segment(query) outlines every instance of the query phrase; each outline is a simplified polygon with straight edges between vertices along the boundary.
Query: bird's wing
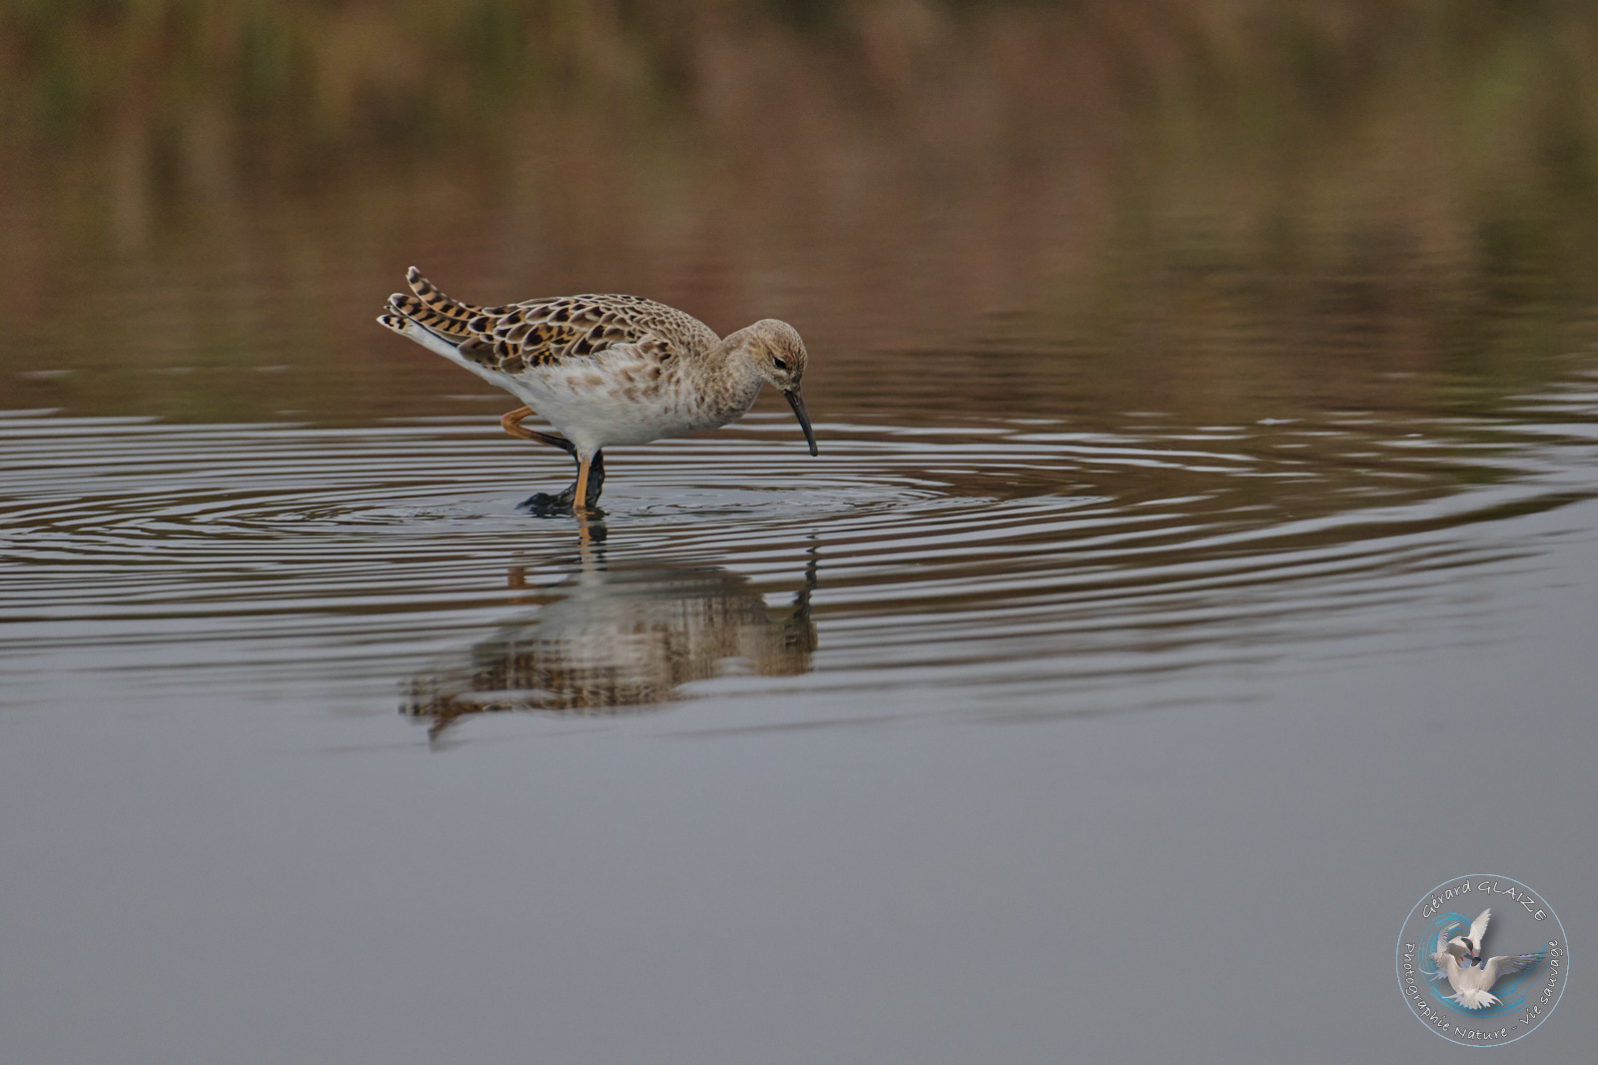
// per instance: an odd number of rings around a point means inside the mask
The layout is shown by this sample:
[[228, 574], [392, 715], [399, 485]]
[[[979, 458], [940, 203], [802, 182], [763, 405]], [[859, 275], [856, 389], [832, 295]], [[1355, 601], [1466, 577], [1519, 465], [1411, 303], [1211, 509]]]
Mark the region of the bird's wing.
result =
[[1500, 979], [1530, 969], [1543, 959], [1542, 953], [1516, 956], [1494, 956], [1487, 961], [1484, 967], [1484, 986], [1489, 988]]
[[465, 323], [469, 336], [458, 349], [464, 357], [513, 374], [532, 367], [562, 364], [574, 359], [591, 358], [623, 344], [662, 362], [708, 348], [720, 339], [708, 327], [680, 310], [638, 297], [623, 295], [580, 295], [528, 301], [484, 310]]
[[713, 346], [720, 338], [702, 322], [675, 308], [639, 297], [616, 294], [593, 294], [532, 299], [502, 306], [480, 307], [446, 295], [412, 267], [406, 275], [411, 294], [395, 293], [389, 297], [389, 310], [419, 325], [456, 348], [459, 355], [485, 369], [514, 374], [535, 366], [560, 364], [570, 359], [596, 356], [618, 345], [628, 345], [662, 362]]
[[1436, 966], [1436, 971], [1433, 975], [1434, 979], [1449, 978], [1450, 984], [1454, 982], [1461, 967], [1460, 956], [1463, 950], [1456, 937], [1451, 941], [1448, 936], [1449, 928], [1445, 927], [1438, 935], [1435, 951], [1429, 956]]
[[1487, 929], [1491, 916], [1491, 908], [1483, 910], [1471, 924], [1469, 935], [1470, 942], [1474, 944], [1477, 951], [1480, 951], [1483, 938]]

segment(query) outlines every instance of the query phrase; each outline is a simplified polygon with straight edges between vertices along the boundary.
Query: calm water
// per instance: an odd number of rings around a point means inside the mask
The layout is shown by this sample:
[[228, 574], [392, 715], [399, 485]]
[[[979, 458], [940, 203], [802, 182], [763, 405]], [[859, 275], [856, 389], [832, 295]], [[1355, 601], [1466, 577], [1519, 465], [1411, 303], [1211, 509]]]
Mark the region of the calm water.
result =
[[[1163, 30], [1115, 21], [1114, 48], [1030, 8], [957, 15], [844, 4], [830, 29], [773, 21], [729, 70], [646, 21], [621, 35], [690, 86], [656, 98], [589, 26], [574, 96], [497, 81], [495, 120], [550, 123], [579, 140], [598, 114], [624, 126], [564, 172], [530, 148], [460, 171], [446, 128], [395, 144], [351, 140], [319, 170], [297, 157], [329, 132], [285, 132], [272, 108], [183, 97], [120, 131], [103, 171], [71, 138], [34, 142], [5, 199], [0, 402], [0, 1062], [672, 1062], [1453, 1061], [1460, 1053], [1407, 1018], [1390, 969], [1394, 937], [1415, 897], [1448, 876], [1498, 870], [1546, 894], [1574, 939], [1568, 996], [1515, 1059], [1564, 1062], [1590, 1057], [1593, 755], [1598, 749], [1598, 278], [1573, 249], [1594, 227], [1593, 142], [1541, 109], [1571, 99], [1515, 72], [1565, 69], [1571, 32], [1483, 23], [1412, 76], [1402, 38], [1356, 19], [1313, 69], [1335, 89], [1344, 60], [1400, 91], [1322, 112], [1284, 89], [1295, 135], [1170, 56]], [[718, 434], [608, 451], [603, 519], [590, 531], [515, 510], [517, 500], [570, 479], [564, 457], [499, 433], [509, 401], [370, 321], [413, 259], [452, 292], [489, 301], [567, 290], [634, 290], [684, 305], [724, 332], [767, 313], [791, 318], [808, 339], [815, 459], [778, 399]], [[1566, 154], [1504, 151], [1435, 172], [1421, 148], [1463, 155], [1478, 127], [1448, 126], [1486, 71], [1489, 132], [1538, 128]], [[280, 31], [308, 67], [365, 52], [304, 43], [337, 37], [310, 13]], [[822, 84], [812, 59], [852, 47], [871, 61]], [[1232, 56], [1236, 78], [1305, 85]], [[728, 26], [702, 13], [695, 29], [714, 55]], [[1189, 29], [1226, 56], [1224, 24]]]

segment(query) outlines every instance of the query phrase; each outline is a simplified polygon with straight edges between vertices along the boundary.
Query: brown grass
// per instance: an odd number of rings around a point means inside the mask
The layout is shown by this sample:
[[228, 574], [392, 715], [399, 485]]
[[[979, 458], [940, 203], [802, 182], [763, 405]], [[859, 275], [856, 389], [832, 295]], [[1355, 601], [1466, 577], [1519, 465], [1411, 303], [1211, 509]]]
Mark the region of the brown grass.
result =
[[[1359, 0], [1300, 5], [1241, 0], [972, 5], [900, 0], [824, 4], [404, 2], [34, 2], [0, 12], [0, 131], [4, 136], [0, 317], [13, 327], [0, 359], [6, 379], [46, 364], [80, 371], [54, 384], [18, 386], [25, 400], [196, 417], [264, 417], [281, 408], [355, 419], [417, 409], [414, 394], [363, 387], [398, 357], [369, 315], [413, 260], [462, 293], [492, 300], [565, 290], [634, 290], [685, 305], [723, 330], [764, 314], [790, 317], [829, 359], [832, 405], [866, 404], [882, 376], [935, 363], [995, 403], [1020, 381], [1034, 407], [1191, 408], [1197, 418], [1254, 396], [1377, 398], [1394, 372], [1465, 368], [1515, 389], [1546, 377], [1558, 356], [1588, 336], [1598, 281], [1598, 8], [1575, 2], [1500, 4]], [[300, 371], [265, 390], [240, 369], [285, 362]], [[147, 373], [174, 360], [202, 363], [190, 380]]]

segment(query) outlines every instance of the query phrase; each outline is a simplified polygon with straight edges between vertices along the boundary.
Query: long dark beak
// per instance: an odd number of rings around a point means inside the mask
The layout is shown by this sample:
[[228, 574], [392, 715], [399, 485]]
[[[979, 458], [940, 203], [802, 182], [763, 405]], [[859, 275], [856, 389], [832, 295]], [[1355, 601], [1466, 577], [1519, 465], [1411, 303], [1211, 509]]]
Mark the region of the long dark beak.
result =
[[811, 456], [817, 455], [818, 451], [813, 431], [799, 389], [784, 391], [785, 397], [793, 410], [804, 433]]

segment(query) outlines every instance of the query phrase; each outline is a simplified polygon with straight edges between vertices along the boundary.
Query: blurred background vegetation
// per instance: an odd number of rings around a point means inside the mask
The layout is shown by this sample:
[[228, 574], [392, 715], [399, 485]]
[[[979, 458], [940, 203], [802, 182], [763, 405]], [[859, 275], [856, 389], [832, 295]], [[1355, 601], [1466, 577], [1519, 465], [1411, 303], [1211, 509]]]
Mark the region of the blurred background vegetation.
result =
[[683, 305], [723, 332], [767, 314], [798, 324], [817, 361], [812, 406], [869, 415], [892, 379], [924, 414], [977, 400], [1012, 413], [1165, 409], [1232, 418], [1305, 404], [1402, 402], [1407, 375], [1463, 372], [1505, 394], [1544, 381], [1570, 352], [1592, 348], [1598, 269], [1598, 6], [1584, 0], [1181, 0], [978, 3], [953, 0], [607, 0], [11, 0], [0, 9], [0, 386], [5, 406], [217, 420], [290, 417], [343, 422], [445, 410], [474, 384], [382, 331], [370, 319], [413, 261], [450, 291], [486, 302], [569, 291], [633, 291]]

